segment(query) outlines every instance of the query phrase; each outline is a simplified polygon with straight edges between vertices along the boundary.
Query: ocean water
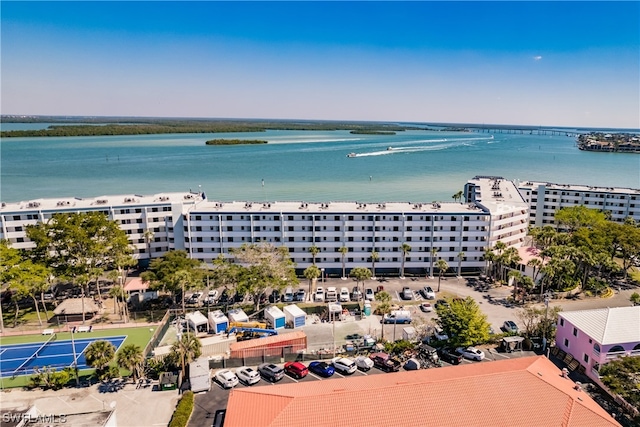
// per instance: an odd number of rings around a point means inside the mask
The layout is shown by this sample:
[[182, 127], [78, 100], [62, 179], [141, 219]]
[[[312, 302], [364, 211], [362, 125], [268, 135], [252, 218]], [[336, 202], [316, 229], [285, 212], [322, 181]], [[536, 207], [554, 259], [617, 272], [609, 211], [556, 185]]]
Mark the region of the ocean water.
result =
[[[573, 137], [523, 134], [500, 134], [424, 131], [404, 131], [392, 136], [372, 135], [353, 135], [346, 131], [268, 131], [255, 133], [195, 134], [45, 138], [5, 138], [0, 140], [0, 200], [7, 202], [58, 197], [91, 197], [114, 194], [149, 194], [203, 189], [209, 199], [225, 201], [238, 200], [267, 201], [290, 200], [319, 201], [406, 201], [413, 202], [450, 201], [453, 194], [462, 189], [466, 181], [476, 175], [497, 175], [508, 179], [531, 180], [559, 183], [640, 188], [640, 155], [578, 151]], [[269, 144], [238, 146], [206, 146], [204, 141], [217, 138], [264, 139]], [[352, 158], [346, 156], [352, 152], [358, 155]]]

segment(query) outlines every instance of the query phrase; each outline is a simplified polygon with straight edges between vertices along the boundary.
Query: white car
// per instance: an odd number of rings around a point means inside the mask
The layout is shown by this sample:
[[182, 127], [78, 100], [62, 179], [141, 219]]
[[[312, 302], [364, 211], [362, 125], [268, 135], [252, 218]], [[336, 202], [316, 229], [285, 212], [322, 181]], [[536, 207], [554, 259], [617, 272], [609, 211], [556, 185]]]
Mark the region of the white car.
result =
[[422, 290], [421, 291], [422, 294], [425, 299], [435, 299], [436, 297], [436, 295], [433, 289], [429, 286], [424, 286]]
[[363, 371], [368, 371], [372, 368], [373, 368], [374, 364], [373, 360], [366, 356], [360, 356], [356, 357], [355, 362], [357, 369], [359, 369]]
[[376, 298], [375, 297], [373, 290], [371, 288], [367, 288], [365, 291], [365, 300], [372, 301]]
[[354, 373], [357, 369], [357, 365], [356, 365], [355, 361], [349, 358], [340, 357], [332, 358], [332, 365], [334, 366], [335, 370], [341, 373], [346, 374], [350, 374]]
[[349, 302], [350, 300], [350, 296], [349, 291], [347, 287], [342, 287], [340, 291], [339, 301], [342, 302]]
[[460, 347], [456, 349], [456, 352], [463, 356], [464, 358], [479, 361], [484, 360], [485, 356], [484, 352], [474, 347], [470, 347], [464, 348]]
[[252, 385], [258, 383], [260, 380], [260, 375], [258, 371], [253, 369], [249, 367], [242, 367], [237, 369], [236, 370], [236, 374], [238, 378], [242, 382], [247, 385]]
[[420, 303], [420, 309], [421, 311], [426, 313], [434, 311], [433, 310], [432, 304], [424, 302], [426, 303]]
[[323, 287], [317, 287], [314, 295], [316, 296], [314, 298], [316, 302], [324, 302], [324, 291]]
[[215, 373], [215, 380], [224, 388], [232, 388], [238, 385], [238, 378], [235, 373], [227, 369], [223, 369]]

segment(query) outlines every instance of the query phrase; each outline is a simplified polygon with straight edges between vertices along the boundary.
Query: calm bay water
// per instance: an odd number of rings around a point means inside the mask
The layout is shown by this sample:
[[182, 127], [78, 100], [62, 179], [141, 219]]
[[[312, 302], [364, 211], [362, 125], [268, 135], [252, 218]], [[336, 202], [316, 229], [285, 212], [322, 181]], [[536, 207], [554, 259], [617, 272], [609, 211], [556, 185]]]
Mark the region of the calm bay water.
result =
[[[56, 138], [6, 138], [0, 140], [1, 168], [0, 199], [6, 202], [67, 196], [88, 197], [116, 194], [149, 194], [202, 189], [210, 199], [226, 201], [234, 200], [377, 201], [429, 202], [435, 200], [450, 201], [453, 194], [462, 188], [466, 181], [476, 175], [498, 175], [508, 179], [535, 180], [559, 183], [640, 188], [640, 155], [584, 152], [576, 149], [574, 137], [515, 134], [489, 134], [424, 131], [405, 131], [393, 136], [353, 135], [346, 131], [268, 131], [259, 133], [189, 134]], [[204, 141], [219, 138], [268, 140], [270, 144], [239, 146], [205, 146]], [[350, 152], [358, 153], [358, 157], [348, 158]]]

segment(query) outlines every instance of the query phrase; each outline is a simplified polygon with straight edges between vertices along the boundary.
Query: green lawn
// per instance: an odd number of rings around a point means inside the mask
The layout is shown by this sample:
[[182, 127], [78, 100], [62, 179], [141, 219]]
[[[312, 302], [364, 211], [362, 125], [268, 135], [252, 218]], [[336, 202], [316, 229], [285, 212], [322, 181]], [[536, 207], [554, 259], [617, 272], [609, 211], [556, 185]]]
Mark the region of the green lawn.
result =
[[[155, 326], [151, 328], [147, 327], [103, 329], [95, 330], [89, 333], [78, 333], [74, 334], [74, 338], [98, 338], [127, 335], [127, 337], [122, 346], [136, 343], [143, 351], [155, 331]], [[31, 343], [43, 342], [50, 338], [50, 336], [45, 336], [39, 335], [25, 335], [4, 337], [0, 338], [0, 345], [5, 345]], [[15, 379], [8, 378], [0, 379], [0, 388], [6, 388], [23, 387], [27, 385], [29, 381], [29, 375], [16, 377]], [[56, 341], [67, 340], [71, 339], [71, 332], [62, 332], [56, 334]], [[91, 371], [81, 371], [80, 375], [90, 373]]]

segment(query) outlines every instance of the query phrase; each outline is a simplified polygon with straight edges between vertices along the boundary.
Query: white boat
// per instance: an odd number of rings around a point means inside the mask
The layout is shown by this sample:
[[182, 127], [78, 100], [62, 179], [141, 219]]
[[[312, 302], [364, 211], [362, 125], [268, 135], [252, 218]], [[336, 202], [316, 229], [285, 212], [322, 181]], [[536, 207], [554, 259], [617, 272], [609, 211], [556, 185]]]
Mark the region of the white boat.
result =
[[393, 149], [390, 145], [387, 149], [387, 151], [389, 151], [393, 150]]
[[352, 152], [348, 154], [347, 157], [352, 158], [357, 156], [356, 153]]

